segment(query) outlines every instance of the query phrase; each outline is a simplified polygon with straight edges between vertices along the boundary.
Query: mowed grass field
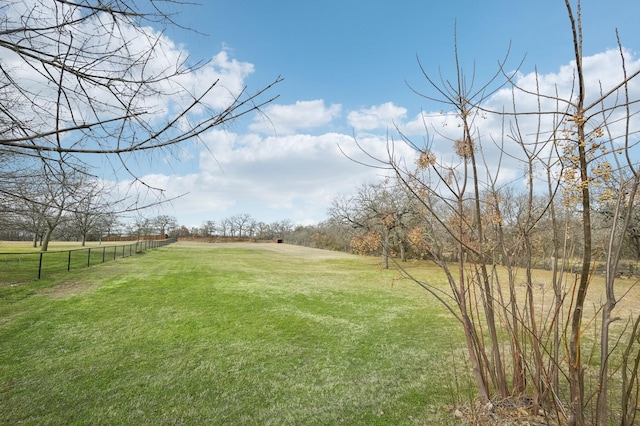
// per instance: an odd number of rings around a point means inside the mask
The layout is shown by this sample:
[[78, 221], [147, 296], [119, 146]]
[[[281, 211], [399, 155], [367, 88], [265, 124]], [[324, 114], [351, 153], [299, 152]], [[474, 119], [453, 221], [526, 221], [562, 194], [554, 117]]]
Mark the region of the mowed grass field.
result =
[[[461, 352], [463, 337], [452, 317], [425, 292], [396, 272], [380, 270], [377, 259], [282, 244], [199, 244], [179, 243], [116, 261], [19, 285], [0, 287], [0, 424], [186, 425], [411, 425], [448, 424], [454, 419], [446, 408], [469, 389]], [[436, 280], [441, 272], [425, 263], [422, 274]]]
[[[87, 241], [83, 247], [81, 242], [71, 241], [51, 241], [48, 248], [50, 251], [63, 250], [69, 250], [87, 248], [99, 248], [105, 246], [123, 245], [135, 243], [135, 241], [109, 242], [105, 242]], [[39, 244], [34, 247], [32, 242], [22, 241], [0, 241], [0, 253], [4, 253], [39, 252], [41, 248]]]
[[135, 254], [139, 251], [157, 247], [164, 244], [164, 242], [147, 241], [107, 242], [87, 242], [84, 247], [80, 242], [50, 242], [48, 251], [41, 252], [41, 246], [33, 247], [32, 242], [14, 242], [0, 241], [0, 287], [4, 285], [15, 285], [50, 275], [53, 273], [66, 271], [72, 269], [84, 268], [90, 265], [95, 265]]

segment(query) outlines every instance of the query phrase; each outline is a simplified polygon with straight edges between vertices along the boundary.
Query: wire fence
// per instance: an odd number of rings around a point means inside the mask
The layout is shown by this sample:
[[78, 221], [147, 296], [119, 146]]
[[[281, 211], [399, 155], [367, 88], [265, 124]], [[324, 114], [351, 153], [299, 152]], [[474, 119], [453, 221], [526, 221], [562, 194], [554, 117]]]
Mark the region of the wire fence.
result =
[[176, 241], [174, 238], [164, 240], [144, 240], [129, 244], [121, 245], [107, 245], [96, 247], [40, 252], [0, 252], [0, 285], [12, 284], [40, 279], [50, 274], [84, 268], [114, 260], [131, 256], [152, 249], [161, 247]]

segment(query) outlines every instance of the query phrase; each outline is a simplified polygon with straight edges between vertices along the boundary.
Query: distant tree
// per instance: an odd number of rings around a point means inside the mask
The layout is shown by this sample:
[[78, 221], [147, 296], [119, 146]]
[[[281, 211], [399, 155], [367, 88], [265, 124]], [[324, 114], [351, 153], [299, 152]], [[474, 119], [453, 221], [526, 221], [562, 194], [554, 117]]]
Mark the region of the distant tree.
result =
[[138, 214], [135, 219], [133, 223], [129, 224], [130, 228], [129, 233], [137, 237], [137, 239], [141, 239], [154, 233], [155, 227], [152, 219], [142, 215], [143, 214]]
[[201, 227], [202, 231], [202, 236], [214, 236], [217, 231], [217, 225], [215, 221], [211, 220], [204, 221]]
[[226, 218], [221, 221], [220, 222], [218, 228], [222, 237], [227, 237], [228, 235], [233, 236], [234, 236], [233, 224], [231, 222], [228, 218]]
[[272, 231], [271, 226], [264, 222], [260, 221], [256, 222], [254, 227], [255, 233], [255, 237], [258, 239], [269, 239], [273, 238], [273, 234]]
[[159, 235], [167, 235], [173, 231], [178, 228], [178, 223], [176, 218], [172, 216], [166, 215], [157, 215], [152, 221], [153, 224], [158, 231]]
[[185, 226], [183, 225], [179, 227], [178, 234], [177, 236], [180, 238], [187, 238], [193, 235], [193, 233]]
[[270, 227], [274, 234], [274, 239], [275, 237], [282, 238], [286, 238], [293, 229], [294, 225], [292, 221], [288, 219], [284, 219], [279, 221], [273, 222]]
[[251, 225], [256, 221], [248, 214], [238, 214], [229, 218], [230, 222], [231, 222], [236, 233], [236, 236], [241, 237], [248, 236], [249, 230], [251, 229]]
[[104, 227], [101, 233], [101, 237], [106, 236], [121, 235], [122, 224], [119, 219], [117, 215], [107, 215], [104, 219], [104, 224], [103, 222]]
[[330, 218], [318, 224], [316, 228], [316, 232], [312, 235], [312, 242], [316, 247], [321, 248], [344, 251], [348, 251], [349, 241], [349, 233], [339, 221]]
[[108, 190], [100, 181], [87, 181], [74, 196], [75, 198], [74, 205], [69, 214], [69, 222], [81, 240], [82, 246], [84, 246], [90, 233], [96, 233], [101, 235], [102, 231], [108, 227], [110, 219], [114, 214], [111, 208], [114, 204], [114, 200], [106, 199]]
[[402, 187], [384, 182], [363, 184], [357, 190], [355, 194], [348, 196], [337, 196], [333, 201], [328, 213], [333, 219], [341, 222], [360, 232], [355, 234], [351, 245], [357, 252], [369, 254], [380, 250], [382, 257], [382, 268], [389, 269], [389, 258], [394, 245], [399, 249], [402, 259], [406, 261], [406, 252], [408, 221], [414, 211], [413, 204]]

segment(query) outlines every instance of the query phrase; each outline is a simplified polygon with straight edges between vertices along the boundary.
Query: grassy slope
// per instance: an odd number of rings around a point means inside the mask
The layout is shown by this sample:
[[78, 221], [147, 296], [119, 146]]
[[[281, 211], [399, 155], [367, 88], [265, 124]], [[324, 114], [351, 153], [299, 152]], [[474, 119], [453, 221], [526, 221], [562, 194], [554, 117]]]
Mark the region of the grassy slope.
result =
[[28, 289], [0, 289], [0, 424], [368, 424], [434, 424], [450, 418], [441, 408], [451, 401], [455, 378], [451, 371], [451, 356], [463, 342], [456, 326], [440, 307], [408, 281], [396, 281], [397, 273], [378, 270], [374, 259], [342, 256], [320, 256], [302, 247], [278, 252], [277, 245], [233, 246], [194, 246], [176, 245], [29, 285], [39, 288], [32, 295]]

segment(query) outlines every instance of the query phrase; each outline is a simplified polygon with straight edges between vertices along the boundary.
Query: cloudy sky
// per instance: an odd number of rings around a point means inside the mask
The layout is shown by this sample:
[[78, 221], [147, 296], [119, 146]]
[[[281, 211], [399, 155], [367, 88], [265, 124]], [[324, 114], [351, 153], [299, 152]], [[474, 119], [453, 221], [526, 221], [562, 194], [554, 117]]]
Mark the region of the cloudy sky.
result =
[[[204, 135], [201, 141], [183, 145], [181, 151], [161, 161], [139, 166], [145, 182], [164, 188], [168, 196], [186, 195], [165, 207], [164, 213], [175, 216], [181, 225], [196, 226], [207, 220], [217, 220], [245, 212], [264, 223], [288, 219], [299, 225], [325, 220], [327, 208], [335, 194], [351, 192], [358, 184], [378, 178], [381, 172], [352, 162], [342, 153], [357, 154], [356, 141], [372, 153], [384, 155], [387, 139], [397, 137], [393, 126], [398, 125], [410, 136], [420, 141], [423, 123], [421, 113], [442, 123], [441, 106], [415, 94], [411, 89], [428, 90], [417, 60], [435, 78], [455, 79], [454, 30], [457, 35], [458, 54], [466, 73], [481, 81], [496, 72], [498, 63], [510, 48], [509, 70], [521, 64], [519, 78], [524, 83], [536, 69], [550, 87], [569, 87], [573, 77], [570, 64], [573, 58], [569, 22], [563, 0], [515, 1], [511, 0], [403, 1], [376, 0], [362, 1], [332, 0], [309, 2], [296, 0], [208, 0], [199, 5], [173, 7], [177, 22], [193, 31], [174, 29], [165, 34], [175, 43], [174, 48], [188, 53], [193, 60], [210, 60], [198, 78], [220, 77], [222, 83], [231, 88], [246, 85], [252, 93], [280, 76], [285, 79], [271, 91], [280, 97], [263, 110], [264, 115], [255, 115]], [[633, 68], [639, 67], [640, 31], [636, 21], [640, 10], [638, 0], [583, 1], [584, 52], [594, 84], [616, 73], [619, 63], [616, 28]]]

